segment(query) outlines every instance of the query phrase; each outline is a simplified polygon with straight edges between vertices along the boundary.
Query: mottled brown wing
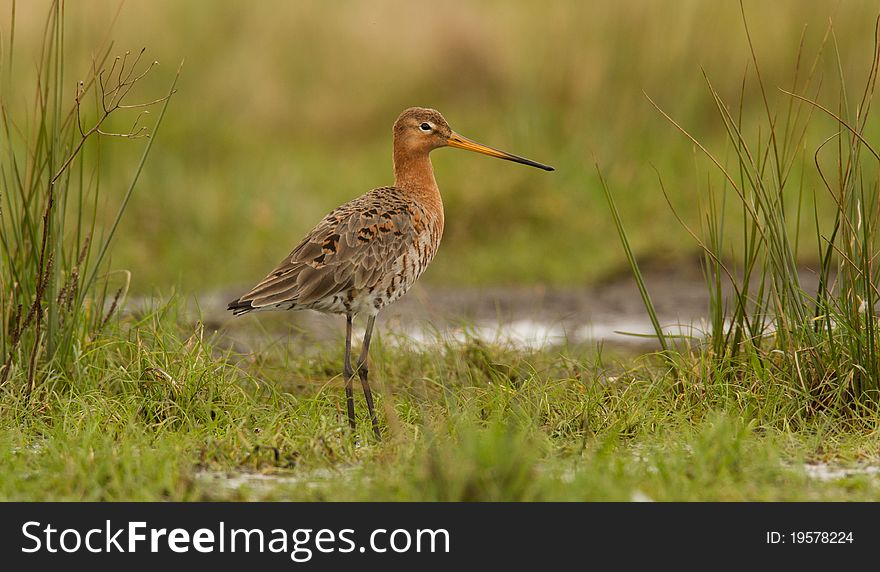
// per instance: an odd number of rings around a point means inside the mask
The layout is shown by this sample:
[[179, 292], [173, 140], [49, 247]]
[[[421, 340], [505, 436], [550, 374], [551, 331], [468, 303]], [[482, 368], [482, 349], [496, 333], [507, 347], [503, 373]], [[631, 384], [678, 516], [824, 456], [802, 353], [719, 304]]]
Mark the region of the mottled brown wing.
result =
[[317, 225], [267, 277], [246, 294], [228, 306], [236, 313], [244, 313], [252, 310], [279, 306], [284, 309], [296, 306], [308, 306], [326, 298], [347, 293], [352, 289], [360, 290], [376, 284], [417, 238], [419, 223], [425, 214], [415, 205], [409, 203], [392, 187], [374, 190], [332, 211]]

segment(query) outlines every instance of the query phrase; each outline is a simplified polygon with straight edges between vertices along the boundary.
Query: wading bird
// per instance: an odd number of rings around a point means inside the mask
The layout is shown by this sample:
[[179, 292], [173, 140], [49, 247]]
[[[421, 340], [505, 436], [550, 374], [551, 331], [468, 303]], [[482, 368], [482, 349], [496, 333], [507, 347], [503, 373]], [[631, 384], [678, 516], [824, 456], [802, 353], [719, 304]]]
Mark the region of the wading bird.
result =
[[[393, 149], [394, 185], [374, 189], [332, 211], [318, 223], [271, 273], [248, 292], [227, 306], [236, 315], [261, 310], [311, 310], [346, 315], [346, 337], [343, 368], [349, 425], [353, 431], [356, 426], [352, 384], [355, 371], [360, 378], [374, 433], [381, 438], [368, 379], [367, 359], [375, 319], [381, 309], [400, 298], [422, 274], [435, 255], [444, 229], [444, 210], [429, 155], [432, 150], [446, 146], [468, 150], [550, 171], [552, 167], [479, 144], [454, 132], [440, 113], [433, 109], [413, 107], [404, 111], [393, 125]], [[362, 313], [368, 320], [356, 371], [351, 364], [352, 319]]]

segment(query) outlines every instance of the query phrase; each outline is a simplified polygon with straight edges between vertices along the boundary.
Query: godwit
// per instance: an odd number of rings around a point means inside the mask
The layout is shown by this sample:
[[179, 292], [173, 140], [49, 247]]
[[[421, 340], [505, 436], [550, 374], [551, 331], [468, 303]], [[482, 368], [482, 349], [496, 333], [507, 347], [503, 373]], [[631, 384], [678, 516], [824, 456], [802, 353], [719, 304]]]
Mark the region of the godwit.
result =
[[368, 379], [368, 352], [376, 316], [382, 308], [400, 298], [424, 271], [436, 253], [444, 229], [444, 210], [429, 155], [436, 148], [447, 146], [473, 151], [550, 171], [552, 167], [479, 144], [454, 132], [440, 113], [433, 109], [413, 107], [405, 110], [393, 125], [393, 147], [394, 185], [374, 189], [332, 211], [317, 224], [269, 275], [248, 292], [227, 306], [236, 315], [258, 310], [296, 310], [307, 309], [346, 315], [346, 337], [343, 368], [349, 425], [353, 431], [356, 426], [352, 384], [355, 371], [351, 363], [352, 319], [359, 314], [366, 314], [368, 320], [356, 371], [361, 381], [374, 433], [381, 438]]

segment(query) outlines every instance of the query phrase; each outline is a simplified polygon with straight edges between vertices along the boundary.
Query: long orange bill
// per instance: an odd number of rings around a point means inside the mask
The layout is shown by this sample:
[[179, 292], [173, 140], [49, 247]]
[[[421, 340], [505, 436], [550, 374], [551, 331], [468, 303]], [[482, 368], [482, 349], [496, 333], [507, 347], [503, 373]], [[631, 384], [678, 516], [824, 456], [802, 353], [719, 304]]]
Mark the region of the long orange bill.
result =
[[454, 132], [453, 131], [448, 140], [449, 146], [485, 154], [490, 156], [523, 164], [542, 169], [546, 171], [555, 171], [553, 167], [489, 147], [473, 141]]

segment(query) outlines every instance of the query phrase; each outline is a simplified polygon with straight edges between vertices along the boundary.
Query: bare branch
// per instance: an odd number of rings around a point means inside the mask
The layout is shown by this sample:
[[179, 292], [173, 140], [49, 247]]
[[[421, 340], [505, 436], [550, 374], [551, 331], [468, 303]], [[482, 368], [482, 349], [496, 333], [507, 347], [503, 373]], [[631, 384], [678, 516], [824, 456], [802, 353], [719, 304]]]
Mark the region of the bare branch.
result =
[[[77, 125], [81, 136], [79, 142], [57, 170], [51, 180], [53, 185], [80, 153], [86, 141], [93, 135], [123, 138], [144, 138], [150, 136], [148, 128], [139, 124], [143, 116], [148, 113], [147, 108], [167, 101], [177, 91], [173, 89], [166, 95], [150, 101], [125, 105], [121, 104], [136, 84], [148, 75], [153, 68], [159, 64], [155, 60], [138, 73], [137, 68], [146, 49], [144, 47], [133, 59], [129, 60], [130, 52], [126, 52], [121, 56], [116, 56], [109, 67], [98, 71], [93, 59], [93, 79], [89, 82], [92, 86], [96, 77], [99, 91], [97, 97], [101, 103], [101, 110], [94, 124], [88, 130], [82, 125], [81, 102], [87, 89], [83, 81], [78, 82], [75, 99], [75, 109]], [[104, 130], [104, 125], [110, 115], [120, 109], [138, 109], [142, 110], [136, 117], [130, 129], [126, 132], [114, 132]]]
[[168, 99], [172, 96], [177, 93], [177, 90], [173, 90], [168, 94], [164, 96], [151, 101], [137, 104], [123, 105], [116, 106], [119, 109], [136, 109], [140, 108], [149, 107], [163, 102]]

